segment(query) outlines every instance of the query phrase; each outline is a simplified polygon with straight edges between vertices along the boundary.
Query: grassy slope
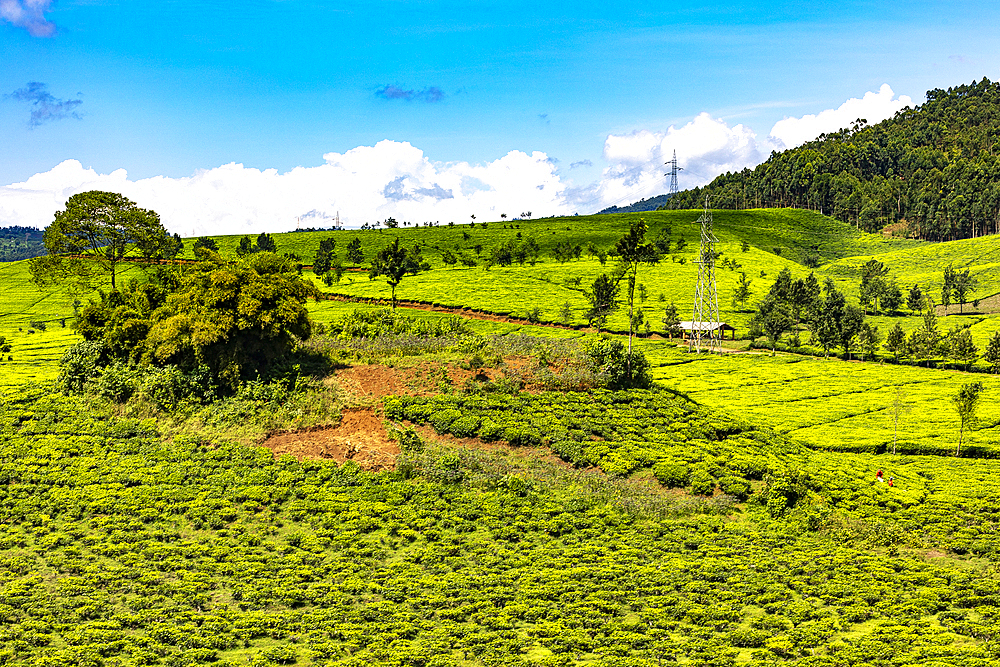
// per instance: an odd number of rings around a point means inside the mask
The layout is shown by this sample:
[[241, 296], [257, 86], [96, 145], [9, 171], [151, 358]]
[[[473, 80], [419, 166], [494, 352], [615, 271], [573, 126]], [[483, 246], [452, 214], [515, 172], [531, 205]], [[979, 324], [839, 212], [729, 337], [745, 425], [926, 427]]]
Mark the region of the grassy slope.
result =
[[[690, 242], [686, 250], [661, 263], [641, 270], [640, 282], [648, 286], [648, 298], [641, 306], [656, 330], [666, 301], [676, 303], [683, 319], [688, 317], [696, 275], [694, 235], [697, 210], [537, 220], [488, 225], [401, 229], [392, 231], [295, 233], [274, 235], [280, 251], [295, 251], [307, 259], [321, 236], [335, 236], [341, 253], [348, 240], [358, 235], [368, 256], [398, 233], [407, 245], [421, 239], [434, 270], [404, 279], [397, 292], [403, 298], [525, 316], [530, 307], [540, 307], [543, 321], [559, 321], [561, 305], [570, 303], [572, 324], [583, 324], [586, 305], [583, 289], [600, 272], [610, 270], [591, 258], [560, 264], [544, 254], [558, 239], [609, 247], [632, 221], [641, 217], [650, 221], [652, 238], [669, 224], [673, 241], [682, 236]], [[657, 370], [657, 377], [711, 405], [748, 411], [764, 420], [778, 419], [781, 428], [810, 443], [858, 441], [874, 446], [887, 440], [883, 413], [891, 392], [886, 387], [904, 384], [927, 388], [911, 394], [913, 431], [903, 436], [925, 444], [953, 439], [954, 423], [947, 397], [965, 378], [964, 374], [836, 362], [805, 362], [794, 371], [812, 364], [825, 364], [790, 383], [775, 383], [757, 401], [743, 400], [749, 394], [740, 388], [748, 373], [775, 374], [786, 362], [755, 358], [727, 357], [693, 365], [665, 366]], [[995, 259], [990, 238], [939, 244], [884, 239], [859, 232], [836, 221], [808, 211], [780, 210], [772, 211], [717, 211], [714, 215], [721, 257], [735, 259], [753, 280], [755, 298], [760, 298], [781, 268], [789, 267], [797, 278], [810, 270], [791, 260], [798, 252], [814, 245], [829, 263], [816, 270], [820, 278], [831, 276], [848, 294], [856, 293], [856, 269], [867, 257], [876, 256], [893, 268], [902, 283], [937, 274], [948, 260], [984, 267]], [[39, 317], [47, 319], [72, 313], [67, 298], [54, 295], [43, 297], [27, 284], [24, 262], [0, 266], [0, 284], [9, 284], [0, 333], [14, 339], [17, 373], [2, 373], [5, 382], [53, 377], [60, 352], [74, 339], [67, 329], [51, 328], [45, 334], [18, 337], [16, 323]], [[435, 246], [483, 244], [485, 250], [504, 238], [514, 238], [518, 232], [535, 235], [543, 249], [543, 262], [533, 266], [498, 268], [444, 268]], [[388, 286], [382, 281], [369, 281], [365, 274], [351, 274], [331, 290], [356, 296], [388, 298]], [[956, 323], [969, 324], [980, 350], [1000, 325], [998, 316], [943, 317], [940, 326], [945, 330]], [[719, 267], [718, 276], [721, 316], [741, 328], [750, 315], [733, 311], [729, 297], [739, 272]], [[697, 387], [699, 369], [708, 363], [726, 393]], [[872, 318], [884, 332], [897, 321], [908, 331], [921, 325], [916, 317]], [[657, 363], [673, 363], [677, 353], [664, 344], [650, 343], [650, 354]], [[309, 306], [322, 319], [355, 307], [326, 302]], [[875, 390], [859, 395], [852, 385], [871, 386], [858, 378], [861, 373], [880, 378]], [[480, 323], [475, 326], [503, 333], [521, 325]], [[982, 273], [980, 293], [990, 293], [1000, 286]], [[623, 311], [613, 314], [609, 326], [621, 330], [627, 327]], [[985, 442], [992, 437], [993, 428], [972, 433], [972, 441]], [[993, 425], [999, 418], [984, 402], [984, 424]], [[235, 247], [239, 237], [219, 237], [223, 250]], [[808, 400], [796, 398], [799, 388], [815, 397]], [[743, 238], [753, 245], [745, 254], [739, 247]], [[988, 386], [993, 392], [994, 379], [978, 375]], [[782, 403], [780, 420], [772, 403]], [[463, 230], [473, 237], [463, 242]]]
[[[893, 404], [898, 386], [905, 391], [906, 412], [900, 417], [898, 439], [907, 451], [954, 451], [958, 441], [958, 420], [950, 400], [961, 385], [974, 379], [984, 383], [988, 397], [1000, 394], [1000, 377], [887, 364], [853, 363], [832, 359], [754, 354], [690, 356], [665, 342], [643, 341], [643, 349], [655, 365], [654, 379], [706, 405], [749, 417], [818, 448], [854, 451], [877, 451], [891, 448], [893, 437]], [[979, 410], [980, 423], [978, 429], [965, 434], [965, 444], [975, 444], [1000, 454], [997, 446], [1000, 404], [984, 399]]]
[[[27, 261], [0, 263], [0, 333], [12, 346], [11, 352], [0, 360], [0, 386], [14, 386], [26, 381], [50, 381], [57, 375], [57, 364], [65, 348], [81, 339], [72, 330], [73, 306], [74, 296], [57, 288], [41, 289], [31, 283]], [[119, 280], [142, 276], [137, 268], [128, 268], [119, 274]], [[32, 320], [46, 323], [47, 330], [30, 333]], [[98, 295], [96, 291], [78, 298], [84, 303]], [[110, 278], [103, 287], [110, 286]]]

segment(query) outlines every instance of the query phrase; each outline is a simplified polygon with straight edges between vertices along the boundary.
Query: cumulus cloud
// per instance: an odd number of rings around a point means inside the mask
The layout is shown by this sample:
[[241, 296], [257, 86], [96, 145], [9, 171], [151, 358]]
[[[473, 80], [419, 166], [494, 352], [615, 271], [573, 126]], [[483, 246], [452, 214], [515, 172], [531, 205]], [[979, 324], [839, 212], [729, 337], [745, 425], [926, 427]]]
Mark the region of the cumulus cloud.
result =
[[570, 169], [573, 169], [581, 167], [593, 167], [593, 162], [588, 159], [582, 159], [584, 160], [577, 161], [570, 164]]
[[45, 18], [44, 14], [49, 10], [52, 0], [0, 0], [0, 18], [17, 27], [26, 29], [34, 37], [49, 37], [55, 34], [56, 26]]
[[18, 89], [4, 97], [29, 103], [31, 107], [29, 123], [30, 127], [35, 128], [45, 123], [68, 118], [82, 119], [80, 115], [76, 110], [83, 102], [79, 99], [58, 99], [49, 93], [45, 83], [37, 82], [29, 82], [24, 88]]
[[[0, 225], [47, 225], [71, 194], [97, 189], [118, 192], [159, 213], [168, 228], [183, 235], [260, 233], [294, 229], [297, 218], [309, 226], [328, 226], [336, 214], [349, 228], [389, 217], [408, 222], [441, 221], [494, 220], [530, 209], [538, 216], [591, 212], [665, 193], [667, 186], [665, 163], [677, 152], [682, 189], [706, 184], [720, 174], [758, 165], [774, 150], [806, 141], [862, 117], [874, 124], [911, 102], [904, 95], [895, 100], [891, 89], [884, 85], [880, 91], [818, 114], [779, 121], [764, 139], [743, 124], [731, 125], [704, 112], [680, 127], [608, 135], [602, 152], [606, 165], [599, 180], [581, 186], [559, 173], [558, 160], [542, 152], [515, 151], [485, 164], [434, 162], [409, 143], [389, 141], [324, 155], [324, 165], [296, 168], [286, 173], [248, 168], [235, 162], [180, 178], [159, 177], [131, 180], [123, 169], [105, 175], [83, 167], [77, 160], [68, 160], [21, 183], [0, 187]], [[572, 163], [568, 169], [592, 165], [588, 159]]]
[[912, 103], [908, 96], [896, 97], [889, 85], [883, 84], [878, 92], [867, 92], [861, 99], [851, 98], [837, 108], [797, 118], [785, 118], [774, 125], [768, 135], [761, 139], [753, 129], [741, 124], [731, 125], [704, 112], [681, 127], [671, 126], [665, 130], [639, 130], [626, 134], [608, 135], [603, 154], [607, 165], [599, 181], [584, 187], [568, 189], [567, 198], [582, 210], [598, 210], [609, 205], [627, 203], [663, 193], [666, 189], [665, 164], [676, 150], [681, 173], [679, 180], [681, 189], [705, 185], [722, 173], [754, 167], [767, 159], [772, 151], [795, 147], [824, 133], [847, 127], [860, 117], [872, 125], [890, 117]]
[[899, 111], [912, 104], [911, 97], [902, 95], [895, 99], [893, 89], [887, 84], [883, 84], [877, 93], [869, 91], [860, 99], [854, 98], [849, 99], [836, 109], [829, 109], [816, 114], [809, 114], [799, 118], [785, 118], [774, 125], [769, 135], [785, 148], [792, 148], [816, 138], [821, 134], [832, 132], [849, 127], [858, 119], [864, 119], [871, 125], [892, 117]]
[[383, 141], [373, 146], [362, 146], [343, 153], [327, 153], [324, 164], [316, 167], [299, 167], [285, 173], [247, 168], [235, 162], [182, 178], [157, 177], [131, 180], [123, 169], [105, 175], [83, 167], [79, 161], [68, 160], [21, 183], [0, 187], [0, 225], [16, 224], [47, 225], [71, 194], [97, 189], [122, 193], [143, 207], [157, 210], [168, 229], [183, 235], [260, 233], [295, 229], [297, 217], [311, 226], [328, 226], [336, 213], [351, 228], [390, 217], [416, 223], [427, 221], [467, 221], [473, 213], [480, 220], [498, 219], [500, 214], [529, 209], [543, 215], [571, 213], [564, 200], [565, 185], [545, 153], [513, 151], [496, 160], [483, 164], [433, 162], [408, 142]]
[[420, 90], [406, 89], [393, 85], [386, 85], [376, 91], [375, 95], [389, 101], [390, 100], [420, 101], [430, 103], [440, 102], [446, 96], [440, 88], [433, 86]]
[[568, 192], [568, 199], [581, 210], [597, 210], [612, 204], [622, 204], [661, 194], [666, 190], [665, 163], [677, 152], [679, 165], [683, 170], [683, 188], [707, 183], [721, 173], [759, 164], [768, 156], [774, 144], [768, 140], [759, 140], [753, 130], [741, 124], [730, 127], [725, 121], [711, 117], [708, 113], [702, 113], [681, 127], [672, 126], [662, 131], [639, 130], [626, 134], [608, 136], [605, 142], [603, 156], [608, 165], [597, 183]]

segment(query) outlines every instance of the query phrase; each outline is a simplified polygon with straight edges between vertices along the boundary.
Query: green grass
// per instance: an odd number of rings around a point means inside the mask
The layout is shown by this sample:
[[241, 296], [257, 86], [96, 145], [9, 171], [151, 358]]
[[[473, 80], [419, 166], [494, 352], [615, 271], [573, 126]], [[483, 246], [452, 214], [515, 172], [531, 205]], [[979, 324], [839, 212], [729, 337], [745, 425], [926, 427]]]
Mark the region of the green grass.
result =
[[994, 235], [977, 238], [940, 243], [923, 243], [915, 246], [876, 253], [866, 253], [838, 260], [824, 267], [825, 272], [832, 275], [842, 275], [859, 281], [859, 266], [873, 257], [885, 264], [898, 279], [901, 288], [905, 291], [917, 283], [939, 303], [943, 281], [942, 272], [952, 262], [957, 270], [970, 269], [971, 274], [979, 280], [980, 286], [974, 294], [981, 296], [996, 293], [1000, 282], [1000, 247]]
[[911, 412], [900, 419], [898, 438], [908, 451], [951, 452], [958, 446], [958, 420], [950, 399], [964, 382], [982, 381], [987, 390], [979, 410], [980, 426], [965, 435], [965, 442], [1000, 455], [997, 443], [1000, 420], [1000, 377], [888, 364], [865, 363], [787, 355], [772, 357], [762, 354], [690, 355], [665, 342], [643, 341], [642, 347], [655, 366], [654, 379], [693, 398], [697, 402], [773, 426], [777, 430], [820, 449], [870, 451], [891, 448], [893, 436], [892, 404], [897, 386], [904, 387]]
[[[690, 244], [697, 244], [699, 237], [698, 219], [702, 211], [654, 211], [643, 213], [579, 216], [488, 223], [485, 230], [482, 224], [428, 227], [407, 227], [364, 231], [300, 232], [273, 234], [279, 253], [294, 253], [310, 264], [320, 240], [328, 237], [337, 240], [337, 254], [343, 257], [347, 243], [355, 237], [360, 238], [365, 258], [369, 259], [397, 235], [407, 248], [419, 242], [424, 248], [424, 256], [434, 265], [441, 264], [441, 250], [471, 249], [478, 244], [486, 250], [501, 242], [531, 236], [537, 240], [544, 254], [548, 254], [556, 243], [566, 241], [576, 244], [594, 243], [598, 248], [608, 249], [618, 240], [633, 222], [641, 218], [648, 222], [650, 240], [668, 230], [673, 241], [683, 238]], [[719, 240], [725, 243], [737, 243], [745, 240], [754, 246], [772, 253], [777, 247], [784, 256], [797, 262], [813, 247], [824, 261], [859, 255], [879, 253], [927, 245], [917, 241], [890, 239], [857, 231], [851, 226], [814, 212], [796, 209], [761, 209], [742, 211], [713, 211], [714, 229]], [[214, 236], [222, 253], [234, 253], [242, 235]], [[193, 257], [193, 239], [186, 239], [184, 257]]]

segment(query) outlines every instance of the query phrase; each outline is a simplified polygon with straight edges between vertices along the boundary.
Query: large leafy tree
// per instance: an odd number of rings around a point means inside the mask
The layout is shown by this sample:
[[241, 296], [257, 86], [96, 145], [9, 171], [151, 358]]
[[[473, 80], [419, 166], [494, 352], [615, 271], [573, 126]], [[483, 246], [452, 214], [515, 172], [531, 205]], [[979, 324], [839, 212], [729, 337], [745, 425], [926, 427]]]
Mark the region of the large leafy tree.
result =
[[369, 279], [374, 279], [381, 276], [385, 277], [391, 288], [392, 308], [396, 309], [396, 289], [406, 274], [416, 274], [422, 269], [419, 255], [412, 251], [400, 246], [398, 236], [392, 243], [378, 252], [373, 260], [369, 273]]
[[240, 382], [266, 373], [290, 352], [297, 339], [307, 338], [312, 331], [305, 305], [307, 298], [316, 294], [315, 288], [301, 279], [292, 260], [269, 253], [255, 253], [236, 261], [228, 261], [207, 250], [200, 262], [184, 271], [172, 284], [162, 285], [132, 281], [125, 289], [102, 294], [100, 302], [93, 302], [81, 312], [80, 332], [86, 340], [102, 343], [109, 358], [133, 363], [160, 366], [174, 365], [188, 372], [204, 365], [223, 389], [234, 390]]
[[53, 221], [44, 231], [44, 241], [48, 255], [33, 259], [30, 264], [32, 279], [39, 285], [63, 284], [82, 289], [92, 289], [96, 280], [105, 275], [110, 277], [112, 289], [117, 289], [116, 277], [122, 263], [134, 258], [149, 260], [173, 259], [182, 248], [179, 237], [170, 235], [163, 226], [157, 213], [141, 208], [122, 194], [98, 191], [89, 191], [71, 196], [66, 203], [65, 209], [56, 213]]

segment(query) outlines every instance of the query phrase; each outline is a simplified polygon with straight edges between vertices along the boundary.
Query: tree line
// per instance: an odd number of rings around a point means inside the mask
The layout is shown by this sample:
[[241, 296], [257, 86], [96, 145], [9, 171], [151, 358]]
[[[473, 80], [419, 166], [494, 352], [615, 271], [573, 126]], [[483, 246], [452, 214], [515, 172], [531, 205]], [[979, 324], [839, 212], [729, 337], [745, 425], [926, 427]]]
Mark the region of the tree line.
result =
[[869, 232], [885, 229], [925, 240], [949, 240], [974, 237], [1000, 232], [1000, 85], [985, 78], [978, 82], [928, 93], [925, 104], [900, 111], [892, 118], [871, 126], [859, 118], [851, 127], [827, 134], [794, 149], [772, 153], [769, 159], [755, 168], [723, 174], [703, 188], [689, 189], [674, 195], [663, 208], [676, 209], [697, 208], [708, 194], [714, 207], [722, 209], [792, 207], [816, 210]]

